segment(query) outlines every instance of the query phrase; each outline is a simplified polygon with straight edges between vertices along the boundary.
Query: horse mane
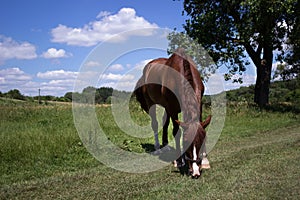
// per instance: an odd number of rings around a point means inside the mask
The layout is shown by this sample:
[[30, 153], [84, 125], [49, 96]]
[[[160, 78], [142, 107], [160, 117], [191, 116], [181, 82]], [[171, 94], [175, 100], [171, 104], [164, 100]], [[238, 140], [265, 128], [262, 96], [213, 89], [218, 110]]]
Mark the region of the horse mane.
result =
[[181, 95], [182, 100], [181, 100], [183, 108], [183, 115], [184, 121], [188, 122], [199, 121], [201, 113], [200, 114], [199, 103], [198, 101], [196, 93], [197, 93], [196, 88], [195, 79], [194, 81], [195, 74], [194, 76], [192, 68], [194, 64], [189, 56], [185, 54], [185, 52], [183, 48], [178, 48], [174, 53], [175, 56], [179, 57], [182, 63], [180, 66], [180, 73], [184, 76], [185, 80], [186, 81], [182, 81], [183, 92]]

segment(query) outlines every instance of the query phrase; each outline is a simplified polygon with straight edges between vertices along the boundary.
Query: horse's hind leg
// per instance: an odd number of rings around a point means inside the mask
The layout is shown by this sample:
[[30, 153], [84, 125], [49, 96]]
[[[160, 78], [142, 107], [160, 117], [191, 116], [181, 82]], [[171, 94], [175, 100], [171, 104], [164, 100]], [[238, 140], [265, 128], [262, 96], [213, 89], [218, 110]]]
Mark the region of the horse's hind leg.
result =
[[168, 145], [168, 128], [170, 120], [170, 116], [168, 115], [166, 111], [164, 112], [163, 121], [163, 134], [162, 139], [163, 145], [164, 147]]
[[156, 105], [153, 105], [150, 107], [149, 114], [151, 118], [151, 123], [152, 129], [154, 133], [155, 142], [154, 146], [155, 150], [159, 150], [160, 149], [160, 145], [158, 137], [158, 122], [156, 118]]

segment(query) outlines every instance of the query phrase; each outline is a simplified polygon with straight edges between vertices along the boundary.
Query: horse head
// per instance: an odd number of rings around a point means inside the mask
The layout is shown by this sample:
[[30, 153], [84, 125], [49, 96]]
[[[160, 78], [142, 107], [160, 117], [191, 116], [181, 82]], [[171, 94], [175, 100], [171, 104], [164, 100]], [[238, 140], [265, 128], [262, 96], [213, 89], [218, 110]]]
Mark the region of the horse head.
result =
[[201, 164], [202, 159], [200, 155], [199, 155], [201, 150], [202, 144], [204, 144], [206, 133], [205, 129], [209, 124], [211, 120], [211, 116], [208, 116], [206, 120], [203, 122], [198, 121], [190, 122], [185, 122], [175, 121], [183, 128], [184, 132], [183, 142], [185, 151], [185, 160], [187, 161], [189, 168], [189, 172], [192, 176], [192, 178], [199, 178], [200, 176]]

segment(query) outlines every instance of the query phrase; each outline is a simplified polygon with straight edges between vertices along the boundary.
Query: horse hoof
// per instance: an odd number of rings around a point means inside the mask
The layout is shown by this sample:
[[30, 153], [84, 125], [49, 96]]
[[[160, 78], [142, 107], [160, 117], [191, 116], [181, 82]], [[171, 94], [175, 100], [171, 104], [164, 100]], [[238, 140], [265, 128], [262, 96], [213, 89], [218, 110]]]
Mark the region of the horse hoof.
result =
[[196, 175], [192, 176], [192, 179], [197, 179], [201, 176], [199, 175]]
[[178, 166], [176, 160], [174, 162], [173, 160], [173, 165], [176, 169]]
[[176, 159], [173, 163], [175, 168], [181, 168], [185, 166], [185, 162], [183, 160], [181, 161], [176, 161]]
[[210, 165], [208, 159], [207, 158], [203, 158], [201, 164], [201, 169], [210, 169]]
[[202, 164], [201, 167], [201, 169], [210, 169], [211, 168], [209, 164]]

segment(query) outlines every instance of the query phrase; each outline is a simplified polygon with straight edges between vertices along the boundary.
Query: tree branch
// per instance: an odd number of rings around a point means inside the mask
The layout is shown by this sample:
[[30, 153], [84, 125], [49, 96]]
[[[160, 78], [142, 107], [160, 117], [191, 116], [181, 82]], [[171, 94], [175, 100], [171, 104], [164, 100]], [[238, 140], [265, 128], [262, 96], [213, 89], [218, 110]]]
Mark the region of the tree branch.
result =
[[[242, 38], [241, 40], [233, 40], [236, 42], [242, 44], [245, 48], [250, 57], [254, 63], [256, 67], [260, 66], [260, 55], [262, 50], [262, 46], [260, 43], [256, 51], [253, 49], [251, 45]], [[229, 14], [233, 17], [234, 21], [238, 24], [241, 24], [242, 22], [240, 18], [240, 15], [237, 10], [232, 7], [230, 7], [229, 10]]]
[[259, 45], [258, 49], [257, 50], [259, 51], [256, 51], [252, 48], [250, 44], [246, 42], [243, 43], [243, 44], [247, 52], [251, 58], [257, 68], [258, 66], [259, 68], [261, 60], [260, 59], [260, 55], [262, 48], [261, 46], [263, 45]]
[[257, 56], [260, 56], [262, 51], [262, 45], [259, 43], [258, 47], [256, 51]]

